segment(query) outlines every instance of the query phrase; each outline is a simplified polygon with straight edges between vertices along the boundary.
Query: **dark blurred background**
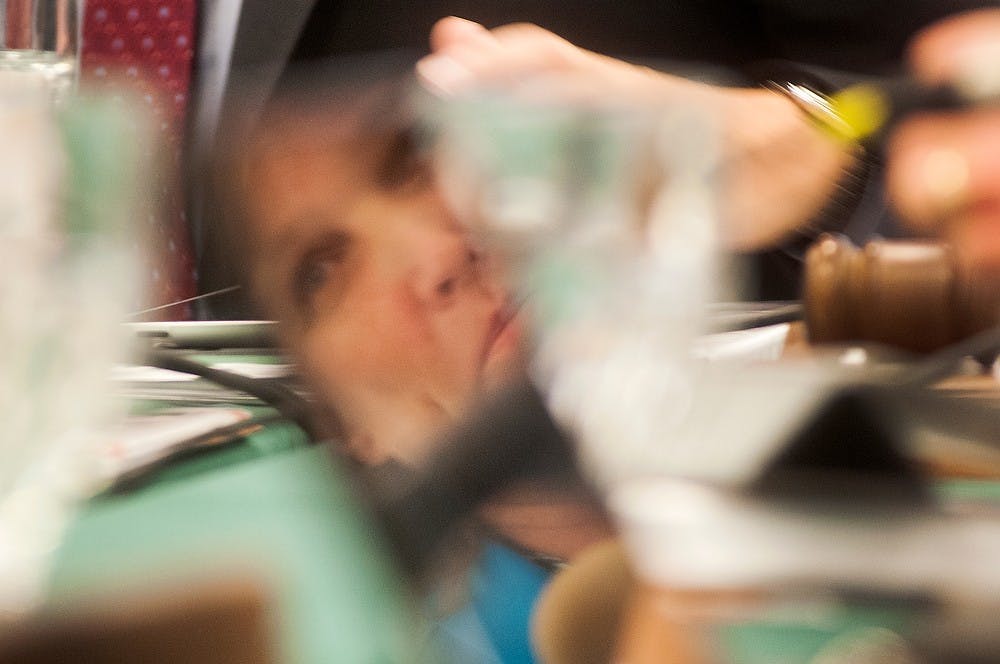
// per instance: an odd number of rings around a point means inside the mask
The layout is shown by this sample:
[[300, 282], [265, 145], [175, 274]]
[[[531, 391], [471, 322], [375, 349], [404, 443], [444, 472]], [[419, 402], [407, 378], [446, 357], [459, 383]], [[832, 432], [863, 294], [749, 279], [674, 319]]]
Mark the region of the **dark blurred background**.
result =
[[578, 0], [574, 3], [533, 0], [430, 0], [419, 2], [392, 0], [318, 0], [295, 50], [293, 61], [390, 47], [427, 48], [427, 36], [434, 21], [446, 15], [457, 15], [493, 27], [515, 21], [534, 22], [585, 48], [622, 57], [675, 59], [738, 67], [757, 60], [777, 58], [864, 73], [881, 73], [895, 68], [911, 33], [937, 19], [957, 11], [996, 3], [966, 0], [914, 0], [906, 3], [887, 0], [716, 0], [652, 1]]

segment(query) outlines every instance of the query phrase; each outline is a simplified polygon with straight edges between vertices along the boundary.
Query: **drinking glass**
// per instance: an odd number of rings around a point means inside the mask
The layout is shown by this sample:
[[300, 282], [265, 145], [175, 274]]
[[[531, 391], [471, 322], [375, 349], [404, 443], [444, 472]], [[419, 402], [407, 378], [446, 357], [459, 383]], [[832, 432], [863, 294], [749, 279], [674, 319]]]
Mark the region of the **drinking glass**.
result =
[[77, 0], [0, 0], [0, 91], [14, 87], [17, 92], [31, 90], [46, 96], [54, 103], [62, 103], [73, 90], [77, 77]]

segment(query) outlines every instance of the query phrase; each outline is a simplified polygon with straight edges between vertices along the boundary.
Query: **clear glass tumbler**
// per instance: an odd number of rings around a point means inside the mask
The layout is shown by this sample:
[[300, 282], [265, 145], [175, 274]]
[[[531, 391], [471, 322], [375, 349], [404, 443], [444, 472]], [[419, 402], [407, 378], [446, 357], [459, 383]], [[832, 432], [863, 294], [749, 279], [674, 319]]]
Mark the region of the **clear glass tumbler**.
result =
[[0, 92], [5, 89], [18, 92], [36, 91], [46, 95], [55, 103], [63, 102], [73, 91], [77, 78], [78, 49], [77, 0], [0, 0]]

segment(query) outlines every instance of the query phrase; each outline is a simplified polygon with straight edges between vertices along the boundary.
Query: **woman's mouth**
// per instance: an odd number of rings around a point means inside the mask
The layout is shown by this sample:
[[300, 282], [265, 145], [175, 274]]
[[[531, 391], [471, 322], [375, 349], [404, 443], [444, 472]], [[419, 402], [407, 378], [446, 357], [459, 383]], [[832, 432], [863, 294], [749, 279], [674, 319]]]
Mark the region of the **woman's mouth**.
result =
[[522, 309], [521, 303], [508, 301], [493, 314], [487, 333], [482, 355], [482, 361], [484, 368], [494, 362], [507, 359], [516, 354], [520, 348], [524, 331], [521, 313]]

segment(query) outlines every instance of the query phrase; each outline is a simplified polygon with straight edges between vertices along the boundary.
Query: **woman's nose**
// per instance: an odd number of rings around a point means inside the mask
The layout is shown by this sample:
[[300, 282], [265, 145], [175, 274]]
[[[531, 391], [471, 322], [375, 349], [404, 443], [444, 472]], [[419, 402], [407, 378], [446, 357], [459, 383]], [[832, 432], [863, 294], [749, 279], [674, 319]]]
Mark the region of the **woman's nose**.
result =
[[417, 295], [426, 304], [437, 309], [451, 307], [458, 299], [470, 296], [499, 298], [500, 289], [493, 278], [483, 251], [474, 245], [464, 233], [444, 233], [431, 247], [427, 247], [423, 255], [418, 257], [416, 284]]

